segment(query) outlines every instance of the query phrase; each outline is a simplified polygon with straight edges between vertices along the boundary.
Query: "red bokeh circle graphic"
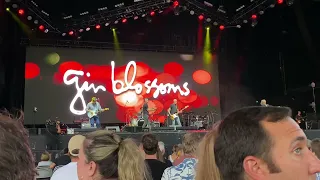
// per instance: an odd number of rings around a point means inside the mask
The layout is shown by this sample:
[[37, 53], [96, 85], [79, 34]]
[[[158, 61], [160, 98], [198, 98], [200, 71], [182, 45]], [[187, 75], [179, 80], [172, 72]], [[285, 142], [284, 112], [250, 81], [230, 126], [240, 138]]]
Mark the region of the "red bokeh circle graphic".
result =
[[66, 71], [71, 70], [83, 70], [83, 66], [79, 63], [75, 61], [66, 61], [68, 62], [63, 62], [65, 63], [60, 64], [59, 68], [59, 72], [63, 75], [64, 75]]
[[25, 65], [25, 79], [32, 79], [40, 75], [40, 69], [38, 65], [34, 63], [28, 62]]
[[209, 72], [208, 72], [204, 70], [198, 70], [194, 72], [192, 76], [195, 82], [197, 82], [199, 84], [205, 84], [209, 83], [212, 79], [212, 78]]
[[166, 73], [162, 73], [157, 76], [156, 77], [158, 81], [158, 83], [162, 83], [165, 84], [169, 83], [173, 84], [177, 81], [176, 80], [171, 74]]
[[192, 103], [192, 107], [195, 108], [199, 108], [203, 107], [208, 106], [208, 104], [209, 102], [207, 97], [206, 96], [198, 95], [197, 100]]
[[166, 73], [170, 74], [174, 76], [179, 76], [183, 73], [184, 69], [182, 65], [176, 62], [171, 62], [167, 63], [164, 67], [164, 73]]
[[178, 99], [182, 102], [186, 104], [188, 104], [194, 102], [197, 98], [197, 93], [195, 91], [191, 90], [190, 89], [190, 94], [188, 96], [184, 96], [180, 95], [180, 92], [178, 95]]
[[214, 96], [210, 98], [210, 102], [212, 106], [216, 106], [219, 105], [219, 98], [215, 96]]

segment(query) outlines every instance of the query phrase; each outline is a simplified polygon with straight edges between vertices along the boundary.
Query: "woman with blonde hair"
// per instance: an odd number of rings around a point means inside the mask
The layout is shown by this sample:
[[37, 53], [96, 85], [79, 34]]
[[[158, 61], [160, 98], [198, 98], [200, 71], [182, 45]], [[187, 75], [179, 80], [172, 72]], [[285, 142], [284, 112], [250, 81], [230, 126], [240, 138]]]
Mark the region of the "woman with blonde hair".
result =
[[216, 164], [214, 150], [214, 146], [216, 134], [216, 130], [210, 130], [204, 137], [201, 142], [199, 146], [198, 153], [198, 161], [196, 171], [196, 180], [221, 180], [219, 169]]
[[78, 176], [79, 180], [104, 180], [108, 179], [129, 180], [149, 180], [150, 178], [147, 167], [137, 145], [133, 141], [129, 139], [122, 140], [119, 136], [115, 134], [105, 130], [100, 130], [93, 132], [86, 135], [86, 139], [84, 140], [82, 148], [80, 148], [79, 160], [77, 165], [78, 167]]

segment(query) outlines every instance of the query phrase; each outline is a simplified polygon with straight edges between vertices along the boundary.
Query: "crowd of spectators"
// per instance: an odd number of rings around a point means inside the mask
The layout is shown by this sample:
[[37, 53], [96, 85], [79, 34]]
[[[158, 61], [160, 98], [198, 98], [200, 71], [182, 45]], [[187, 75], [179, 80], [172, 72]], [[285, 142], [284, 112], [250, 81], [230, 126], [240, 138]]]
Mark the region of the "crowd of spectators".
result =
[[284, 107], [259, 107], [247, 107], [236, 111], [230, 114], [223, 120], [216, 124], [202, 137], [196, 132], [184, 134], [181, 144], [173, 145], [172, 155], [167, 155], [164, 143], [158, 140], [156, 136], [150, 133], [143, 135], [139, 142], [129, 139], [122, 139], [115, 133], [104, 130], [99, 130], [83, 135], [76, 135], [71, 138], [68, 144], [68, 148], [64, 149], [63, 155], [55, 159], [46, 151], [41, 156], [41, 161], [36, 165], [28, 143], [28, 136], [19, 119], [4, 114], [0, 114], [0, 180], [28, 180], [41, 179], [64, 180], [104, 180], [108, 179], [127, 180], [236, 180], [314, 180], [319, 179], [320, 165], [320, 139], [315, 139], [309, 142], [306, 136], [299, 126], [291, 117], [291, 109]]

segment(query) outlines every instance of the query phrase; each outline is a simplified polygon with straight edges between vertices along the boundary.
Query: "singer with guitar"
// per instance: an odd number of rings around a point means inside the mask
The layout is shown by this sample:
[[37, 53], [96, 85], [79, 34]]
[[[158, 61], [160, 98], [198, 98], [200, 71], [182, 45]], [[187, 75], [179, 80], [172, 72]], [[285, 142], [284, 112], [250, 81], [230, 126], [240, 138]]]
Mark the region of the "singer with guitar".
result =
[[[167, 119], [172, 120], [172, 126], [175, 127], [182, 127], [182, 125], [178, 114], [182, 112], [185, 109], [189, 107], [187, 106], [184, 108], [180, 110], [179, 111], [177, 104], [177, 99], [174, 99], [173, 102], [173, 104], [171, 104], [168, 110], [168, 114], [169, 118]], [[170, 124], [169, 121], [168, 124]]]
[[96, 127], [99, 128], [101, 127], [100, 120], [98, 114], [107, 110], [110, 110], [107, 108], [102, 109], [100, 104], [101, 103], [97, 102], [97, 98], [96, 97], [92, 97], [92, 98], [91, 102], [88, 103], [86, 108], [87, 114], [88, 116], [90, 121], [91, 127], [94, 127], [94, 123], [96, 123]]

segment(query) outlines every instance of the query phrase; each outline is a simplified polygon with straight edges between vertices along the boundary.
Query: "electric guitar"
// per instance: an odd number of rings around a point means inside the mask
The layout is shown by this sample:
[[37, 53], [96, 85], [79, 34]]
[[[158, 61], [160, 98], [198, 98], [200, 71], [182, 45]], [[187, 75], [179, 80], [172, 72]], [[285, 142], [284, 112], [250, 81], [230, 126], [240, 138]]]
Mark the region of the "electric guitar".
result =
[[88, 117], [91, 118], [95, 116], [96, 116], [102, 112], [109, 110], [109, 108], [103, 108], [105, 109], [101, 109], [100, 111], [93, 111], [89, 110], [87, 114]]
[[176, 113], [170, 115], [169, 113], [169, 115], [171, 120], [174, 120], [177, 116], [178, 118], [178, 114], [182, 112], [184, 110], [188, 108], [190, 106], [185, 106], [184, 108], [180, 110]]
[[300, 118], [295, 120], [299, 125], [303, 120], [304, 122], [304, 118], [306, 117], [300, 117]]

